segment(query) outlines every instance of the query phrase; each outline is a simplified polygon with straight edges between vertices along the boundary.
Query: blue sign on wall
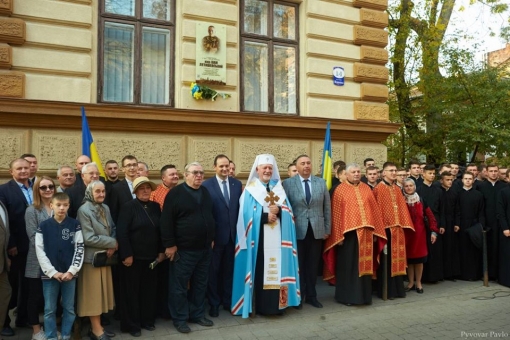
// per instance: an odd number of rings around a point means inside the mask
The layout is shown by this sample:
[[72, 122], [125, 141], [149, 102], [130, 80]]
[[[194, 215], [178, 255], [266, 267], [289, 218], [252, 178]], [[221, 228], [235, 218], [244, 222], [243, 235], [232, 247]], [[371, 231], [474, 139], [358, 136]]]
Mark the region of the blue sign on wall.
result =
[[342, 86], [344, 85], [344, 81], [345, 75], [344, 68], [338, 66], [333, 68], [333, 81], [334, 85], [338, 86]]

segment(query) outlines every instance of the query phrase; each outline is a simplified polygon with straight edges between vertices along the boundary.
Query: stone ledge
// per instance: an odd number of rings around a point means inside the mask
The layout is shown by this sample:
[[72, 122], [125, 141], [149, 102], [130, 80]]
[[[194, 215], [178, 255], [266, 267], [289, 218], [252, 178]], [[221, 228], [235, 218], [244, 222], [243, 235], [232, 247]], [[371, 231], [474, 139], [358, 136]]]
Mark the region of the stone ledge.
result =
[[389, 80], [389, 70], [384, 66], [360, 63], [354, 63], [353, 74], [355, 81], [360, 83], [367, 82], [386, 84]]
[[18, 45], [22, 45], [26, 39], [26, 28], [25, 21], [21, 19], [0, 17], [0, 42], [9, 43]]
[[378, 47], [386, 47], [388, 43], [388, 32], [382, 29], [368, 27], [357, 25], [353, 27], [354, 31], [354, 45], [366, 45]]
[[0, 43], [0, 68], [5, 69], [10, 69], [12, 66], [12, 48], [8, 44]]
[[21, 72], [9, 71], [0, 71], [0, 97], [20, 98], [24, 98], [25, 80], [25, 74]]
[[354, 104], [354, 118], [357, 120], [367, 120], [382, 121], [386, 122], [389, 121], [389, 106], [384, 103], [375, 103], [371, 102], [355, 101]]
[[368, 8], [377, 10], [381, 10], [383, 11], [387, 9], [388, 5], [388, 0], [354, 0], [353, 2], [353, 6], [357, 8]]
[[8, 16], [12, 15], [13, 9], [13, 0], [0, 0], [0, 15], [4, 15]]
[[378, 48], [364, 45], [360, 47], [360, 58], [361, 62], [368, 63], [384, 65], [388, 62], [389, 55], [387, 50], [383, 48]]
[[380, 28], [384, 28], [388, 26], [388, 13], [380, 11], [373, 10], [365, 8], [360, 8], [360, 21], [362, 25], [371, 27]]
[[376, 102], [386, 102], [388, 98], [389, 92], [387, 85], [382, 85], [370, 83], [361, 83], [361, 98], [363, 101]]

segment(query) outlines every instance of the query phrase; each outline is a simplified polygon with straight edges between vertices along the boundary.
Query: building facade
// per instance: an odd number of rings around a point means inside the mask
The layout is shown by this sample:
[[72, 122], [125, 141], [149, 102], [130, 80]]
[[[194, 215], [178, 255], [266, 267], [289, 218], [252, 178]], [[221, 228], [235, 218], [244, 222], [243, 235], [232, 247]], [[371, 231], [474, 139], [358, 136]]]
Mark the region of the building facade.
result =
[[[81, 106], [85, 107], [90, 127], [102, 160], [119, 159], [131, 153], [155, 170], [170, 162], [182, 170], [186, 163], [198, 160], [210, 172], [214, 156], [219, 153], [227, 154], [235, 161], [239, 178], [248, 176], [255, 154], [272, 153], [276, 156], [281, 173], [298, 154], [308, 153], [319, 170], [326, 124], [330, 120], [334, 161], [360, 162], [367, 157], [374, 157], [379, 165], [386, 160], [386, 147], [380, 143], [399, 128], [388, 120], [387, 53], [387, 0], [4, 0], [0, 0], [0, 142], [4, 147], [0, 157], [0, 178], [8, 178], [8, 161], [28, 151], [39, 158], [40, 172], [53, 175], [59, 164], [71, 164], [81, 152]], [[194, 99], [189, 87], [197, 78], [197, 46], [203, 38], [197, 30], [198, 22], [210, 27], [225, 28], [225, 82], [208, 86], [231, 97], [214, 101]], [[339, 66], [344, 70], [344, 86], [333, 85], [333, 69]]]

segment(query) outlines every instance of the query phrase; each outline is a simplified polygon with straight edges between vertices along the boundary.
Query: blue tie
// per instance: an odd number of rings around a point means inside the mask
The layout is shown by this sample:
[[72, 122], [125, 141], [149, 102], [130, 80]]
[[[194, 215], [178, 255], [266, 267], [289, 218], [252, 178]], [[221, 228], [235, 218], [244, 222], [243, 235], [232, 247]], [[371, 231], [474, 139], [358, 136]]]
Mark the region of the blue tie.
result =
[[304, 180], [305, 184], [305, 198], [308, 205], [310, 203], [311, 195], [309, 184], [309, 180], [307, 179]]
[[227, 185], [225, 180], [222, 181], [223, 189], [223, 195], [227, 205], [229, 205], [229, 197], [228, 192]]

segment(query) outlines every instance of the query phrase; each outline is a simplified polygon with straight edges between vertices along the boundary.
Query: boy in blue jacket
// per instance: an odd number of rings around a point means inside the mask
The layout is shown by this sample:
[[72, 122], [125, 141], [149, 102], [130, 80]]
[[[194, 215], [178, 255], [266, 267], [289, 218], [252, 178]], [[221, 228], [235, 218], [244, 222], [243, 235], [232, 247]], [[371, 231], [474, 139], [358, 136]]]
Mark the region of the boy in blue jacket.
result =
[[61, 293], [61, 301], [63, 309], [62, 327], [61, 332], [63, 340], [70, 339], [72, 327], [75, 317], [74, 304], [76, 277], [83, 263], [84, 245], [81, 227], [78, 221], [67, 216], [70, 201], [68, 195], [64, 193], [58, 193], [53, 196], [50, 205], [54, 216], [39, 225], [35, 239], [37, 256], [42, 272], [44, 303], [44, 331], [48, 340], [57, 340], [56, 312], [59, 292]]

